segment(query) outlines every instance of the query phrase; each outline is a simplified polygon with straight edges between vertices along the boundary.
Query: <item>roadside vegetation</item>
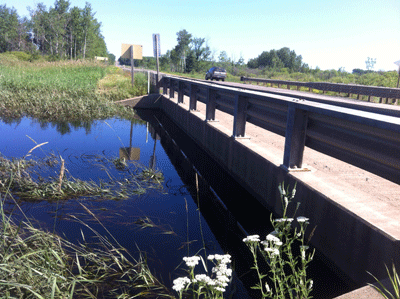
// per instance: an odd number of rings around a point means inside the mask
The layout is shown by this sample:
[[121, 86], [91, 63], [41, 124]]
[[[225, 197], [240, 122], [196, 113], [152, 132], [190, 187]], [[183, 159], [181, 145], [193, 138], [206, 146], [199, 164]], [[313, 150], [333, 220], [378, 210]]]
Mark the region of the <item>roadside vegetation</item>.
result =
[[115, 116], [128, 117], [132, 116], [132, 110], [113, 103], [113, 101], [120, 100], [144, 94], [147, 92], [147, 78], [142, 74], [135, 74], [135, 87], [131, 86], [129, 74], [114, 66], [108, 66], [101, 63], [86, 60], [82, 61], [64, 61], [52, 62], [40, 61], [32, 62], [19, 60], [18, 52], [9, 52], [0, 54], [0, 99], [0, 114], [3, 119], [13, 119], [25, 116], [34, 117], [44, 121], [58, 121], [67, 120], [71, 122], [82, 122], [97, 119], [103, 119]]

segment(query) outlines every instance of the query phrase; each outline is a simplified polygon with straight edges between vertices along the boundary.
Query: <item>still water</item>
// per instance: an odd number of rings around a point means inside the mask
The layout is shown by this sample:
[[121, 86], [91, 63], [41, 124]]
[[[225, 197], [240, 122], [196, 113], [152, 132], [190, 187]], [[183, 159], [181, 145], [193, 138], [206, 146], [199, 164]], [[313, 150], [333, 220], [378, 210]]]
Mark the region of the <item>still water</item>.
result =
[[[231, 253], [235, 262], [235, 290], [229, 290], [234, 298], [249, 298], [255, 295], [250, 289], [255, 280], [251, 273], [251, 256], [241, 241], [244, 235], [244, 227], [248, 233], [266, 234], [272, 230], [269, 224], [269, 214], [244, 190], [238, 185], [168, 119], [161, 113], [141, 111], [138, 117], [132, 120], [111, 119], [82, 124], [57, 123], [59, 124], [43, 123], [27, 118], [7, 123], [0, 121], [0, 152], [2, 156], [19, 158], [24, 156], [37, 144], [49, 142], [32, 152], [30, 158], [41, 158], [52, 154], [65, 160], [65, 166], [71, 176], [84, 180], [106, 180], [110, 176], [118, 177], [118, 170], [104, 169], [102, 162], [122, 157], [129, 147], [132, 161], [163, 172], [164, 178], [162, 190], [150, 189], [143, 195], [134, 195], [124, 200], [103, 200], [73, 199], [57, 204], [44, 201], [33, 203], [21, 203], [22, 208], [27, 216], [49, 230], [55, 229], [59, 234], [65, 235], [70, 241], [82, 241], [80, 230], [89, 235], [89, 231], [69, 216], [74, 215], [88, 223], [101, 233], [108, 234], [102, 228], [97, 226], [94, 220], [85, 213], [80, 203], [84, 204], [96, 215], [123, 247], [134, 253], [140, 250], [146, 253], [151, 269], [161, 276], [162, 280], [167, 286], [171, 286], [172, 280], [182, 274], [183, 265], [179, 268], [183, 256], [193, 255], [199, 252], [204, 255], [204, 247], [207, 254], [218, 254]], [[326, 273], [315, 278], [315, 298], [331, 298], [349, 290], [348, 285], [318, 262], [314, 267], [314, 273]], [[151, 228], [143, 228], [140, 224], [143, 219], [150, 219], [155, 226]], [[329, 281], [329, 287], [325, 288], [327, 282], [326, 277]]]

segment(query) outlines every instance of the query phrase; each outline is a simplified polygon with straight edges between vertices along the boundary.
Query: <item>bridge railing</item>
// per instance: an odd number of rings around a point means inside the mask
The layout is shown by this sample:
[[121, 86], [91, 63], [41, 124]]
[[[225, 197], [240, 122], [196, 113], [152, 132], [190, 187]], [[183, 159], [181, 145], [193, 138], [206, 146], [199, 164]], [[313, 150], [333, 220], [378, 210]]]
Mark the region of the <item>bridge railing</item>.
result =
[[169, 93], [169, 97], [177, 99], [177, 104], [184, 102], [184, 96], [189, 97], [189, 112], [196, 110], [197, 103], [202, 101], [206, 106], [205, 121], [214, 121], [216, 108], [233, 116], [232, 138], [246, 137], [246, 123], [251, 123], [285, 137], [285, 146], [282, 167], [288, 170], [303, 170], [303, 156], [305, 146], [341, 160], [376, 174], [394, 182], [400, 183], [400, 118], [396, 117], [315, 102], [255, 91], [218, 85], [176, 77], [164, 75], [160, 83], [165, 95]]
[[286, 85], [289, 90], [291, 86], [295, 86], [298, 91], [302, 87], [308, 88], [310, 92], [314, 89], [323, 91], [324, 95], [327, 91], [334, 92], [341, 94], [347, 94], [348, 97], [350, 97], [354, 94], [356, 94], [358, 99], [363, 95], [368, 97], [368, 101], [371, 101], [371, 97], [378, 97], [380, 103], [384, 102], [388, 103], [397, 104], [400, 97], [400, 88], [390, 88], [384, 87], [370, 86], [351, 84], [330, 83], [326, 82], [300, 82], [296, 81], [276, 80], [257, 78], [245, 77], [241, 77], [241, 81], [247, 81], [259, 83], [270, 84], [271, 86], [276, 85], [279, 87], [282, 85]]

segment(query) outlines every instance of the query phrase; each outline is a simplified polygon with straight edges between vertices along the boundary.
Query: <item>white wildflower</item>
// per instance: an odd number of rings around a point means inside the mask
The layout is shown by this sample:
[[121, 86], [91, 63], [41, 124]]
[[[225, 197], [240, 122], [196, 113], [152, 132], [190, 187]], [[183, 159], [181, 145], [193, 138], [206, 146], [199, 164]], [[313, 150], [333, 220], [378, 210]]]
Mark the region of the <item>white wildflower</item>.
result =
[[310, 280], [309, 285], [309, 289], [311, 290], [313, 286], [313, 280]]
[[276, 222], [280, 222], [278, 223], [283, 222], [291, 222], [295, 219], [291, 218], [280, 218], [273, 220]]
[[297, 218], [297, 222], [299, 222], [300, 223], [309, 221], [309, 218], [303, 217], [305, 216], [300, 216], [298, 217]]
[[191, 257], [183, 257], [183, 259], [185, 262], [187, 266], [192, 268], [196, 266], [197, 265], [198, 265], [200, 258], [201, 257], [195, 256]]
[[269, 283], [265, 283], [266, 292], [269, 293], [271, 290], [268, 284]]
[[266, 240], [271, 242], [275, 245], [277, 246], [281, 246], [283, 244], [279, 238], [272, 234], [270, 234], [266, 236]]
[[260, 240], [260, 239], [259, 235], [250, 235], [243, 239], [243, 242], [247, 243], [250, 242], [259, 242]]
[[264, 250], [265, 251], [270, 253], [272, 257], [273, 256], [278, 256], [279, 254], [279, 250], [275, 248], [273, 248], [265, 247]]
[[194, 280], [193, 281], [194, 283], [201, 282], [205, 283], [206, 284], [210, 284], [212, 281], [212, 279], [208, 276], [205, 274], [199, 274], [197, 275], [196, 275]]
[[190, 284], [190, 279], [187, 277], [179, 277], [173, 281], [173, 285], [174, 284], [172, 288], [176, 291], [179, 292], [185, 288], [187, 284]]

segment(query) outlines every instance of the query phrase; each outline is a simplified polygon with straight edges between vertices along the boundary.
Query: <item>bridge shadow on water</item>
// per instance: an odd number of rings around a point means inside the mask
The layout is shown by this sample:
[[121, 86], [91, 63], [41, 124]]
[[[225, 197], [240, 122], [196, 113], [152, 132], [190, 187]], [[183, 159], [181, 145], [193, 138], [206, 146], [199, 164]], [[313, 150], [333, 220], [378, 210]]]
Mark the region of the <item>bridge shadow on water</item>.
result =
[[[253, 261], [252, 255], [242, 240], [247, 234], [258, 234], [263, 238], [273, 230], [270, 221], [270, 211], [266, 210], [264, 206], [239, 184], [189, 137], [166, 116], [161, 111], [143, 110], [137, 110], [138, 115], [144, 120], [149, 122], [161, 139], [161, 144], [185, 185], [208, 224], [223, 250], [231, 255], [236, 276], [233, 287], [228, 294], [232, 298], [259, 298], [259, 292], [250, 288], [258, 281], [255, 271], [251, 269]], [[309, 276], [314, 282], [313, 298], [333, 298], [350, 291], [356, 287], [350, 280], [333, 265], [320, 253], [316, 252], [314, 260], [309, 266], [308, 270]]]

